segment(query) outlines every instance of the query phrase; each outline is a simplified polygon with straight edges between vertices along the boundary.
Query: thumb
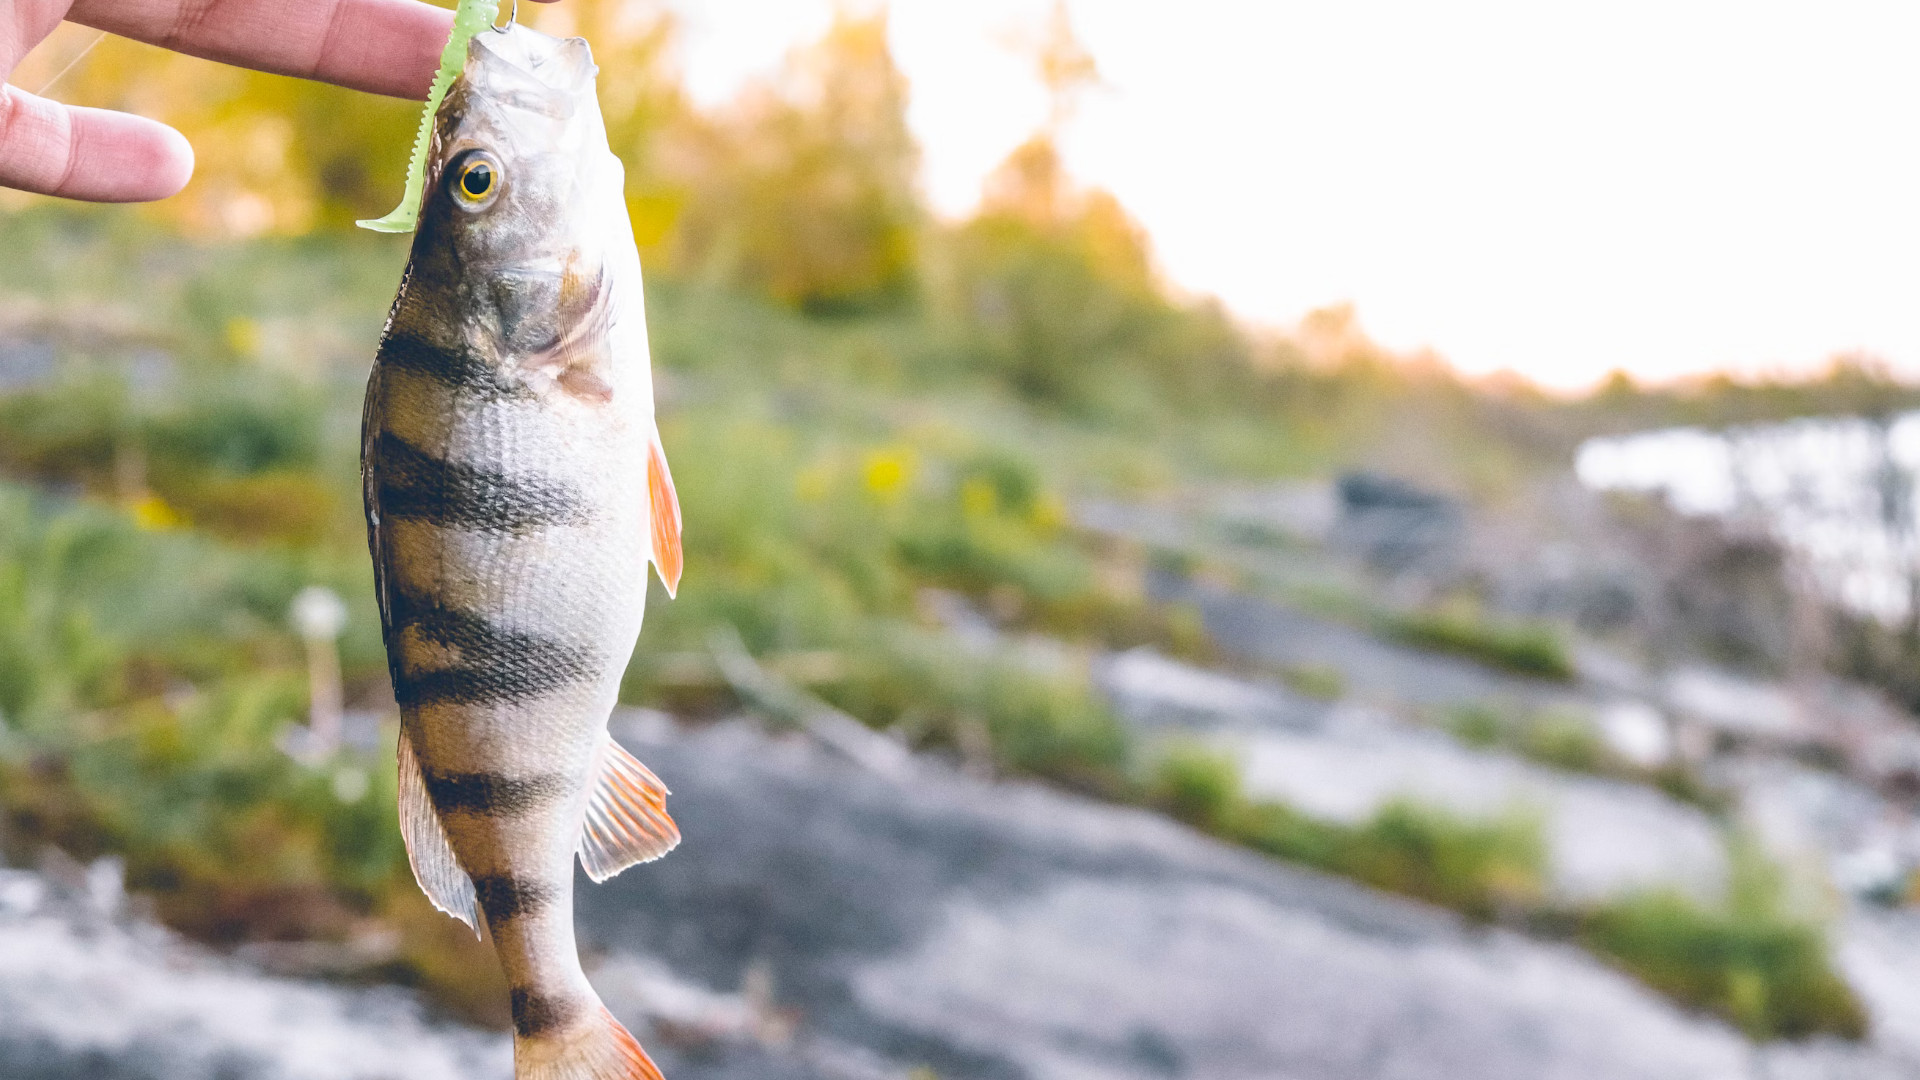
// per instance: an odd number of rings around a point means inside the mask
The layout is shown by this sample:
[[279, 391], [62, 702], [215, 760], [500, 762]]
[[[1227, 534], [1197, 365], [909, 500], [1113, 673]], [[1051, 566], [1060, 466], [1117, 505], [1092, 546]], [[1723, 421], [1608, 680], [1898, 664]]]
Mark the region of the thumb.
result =
[[129, 114], [57, 103], [0, 83], [0, 186], [74, 199], [103, 202], [136, 202], [163, 198], [181, 190], [192, 175], [194, 160], [193, 150], [181, 133], [159, 122]]

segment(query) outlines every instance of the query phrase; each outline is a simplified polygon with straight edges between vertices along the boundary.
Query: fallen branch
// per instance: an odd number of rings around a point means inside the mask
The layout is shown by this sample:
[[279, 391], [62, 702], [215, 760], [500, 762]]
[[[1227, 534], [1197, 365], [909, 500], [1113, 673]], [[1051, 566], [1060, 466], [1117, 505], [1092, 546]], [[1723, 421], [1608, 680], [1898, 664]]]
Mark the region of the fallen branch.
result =
[[709, 644], [716, 663], [729, 686], [746, 701], [779, 720], [798, 726], [818, 741], [874, 773], [898, 781], [906, 778], [914, 771], [911, 753], [901, 744], [874, 731], [850, 715], [817, 698], [761, 666], [746, 649], [736, 629], [723, 625], [710, 635]]

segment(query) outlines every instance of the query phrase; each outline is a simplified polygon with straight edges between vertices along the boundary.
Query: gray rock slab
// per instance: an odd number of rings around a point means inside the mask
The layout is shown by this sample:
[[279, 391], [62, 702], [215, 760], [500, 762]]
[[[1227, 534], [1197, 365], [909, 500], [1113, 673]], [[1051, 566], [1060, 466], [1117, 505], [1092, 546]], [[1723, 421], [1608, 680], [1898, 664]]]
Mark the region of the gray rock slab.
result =
[[[1223, 846], [1161, 818], [1024, 784], [987, 785], [930, 767], [905, 785], [860, 772], [799, 741], [772, 740], [740, 724], [687, 732], [652, 722], [617, 729], [670, 786], [686, 842], [670, 857], [579, 895], [582, 945], [609, 964], [644, 956], [713, 993], [736, 993], [756, 967], [770, 974], [774, 1002], [797, 1018], [793, 1046], [854, 1048], [899, 1075], [924, 1064], [945, 1080], [1146, 1080], [1163, 1077], [1329, 1080], [1563, 1080], [1760, 1078], [1769, 1059], [1722, 1025], [1685, 1014], [1578, 950], [1463, 926], [1451, 916]], [[1888, 1062], [1870, 1048], [1791, 1048], [1802, 1076], [1871, 1076]], [[684, 1053], [665, 1042], [657, 1052], [677, 1080], [739, 1075], [728, 1043]], [[831, 1077], [818, 1053], [794, 1075]]]
[[190, 946], [151, 926], [22, 910], [27, 904], [0, 905], [0, 1076], [12, 1080], [508, 1080], [512, 1056], [506, 1037], [429, 1023], [409, 995], [393, 989], [357, 989], [269, 977]]
[[1834, 933], [1835, 960], [1840, 970], [1866, 1006], [1872, 1018], [1874, 1039], [1883, 1050], [1912, 1062], [1920, 1062], [1920, 912], [1853, 905]]

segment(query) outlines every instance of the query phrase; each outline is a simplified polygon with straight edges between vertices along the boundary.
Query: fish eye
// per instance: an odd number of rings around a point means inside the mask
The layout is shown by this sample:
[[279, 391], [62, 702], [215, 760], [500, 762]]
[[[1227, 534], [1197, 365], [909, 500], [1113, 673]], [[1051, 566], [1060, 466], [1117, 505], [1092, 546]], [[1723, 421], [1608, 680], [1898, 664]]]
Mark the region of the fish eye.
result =
[[480, 209], [497, 191], [501, 181], [502, 169], [497, 159], [486, 151], [474, 150], [462, 156], [451, 171], [451, 189], [457, 200], [469, 209]]

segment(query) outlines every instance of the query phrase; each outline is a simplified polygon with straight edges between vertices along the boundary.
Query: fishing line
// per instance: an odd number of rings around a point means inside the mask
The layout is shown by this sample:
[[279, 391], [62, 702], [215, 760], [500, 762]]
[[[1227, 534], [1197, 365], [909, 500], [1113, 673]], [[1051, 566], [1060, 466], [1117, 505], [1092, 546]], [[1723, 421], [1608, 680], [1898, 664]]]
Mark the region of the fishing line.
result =
[[107, 32], [103, 30], [97, 33], [95, 37], [58, 72], [33, 92], [37, 96], [44, 96], [48, 90], [75, 67], [107, 36]]
[[512, 5], [507, 23], [503, 26], [493, 26], [491, 27], [495, 32], [504, 34], [510, 31], [517, 22], [518, 0], [512, 0]]

